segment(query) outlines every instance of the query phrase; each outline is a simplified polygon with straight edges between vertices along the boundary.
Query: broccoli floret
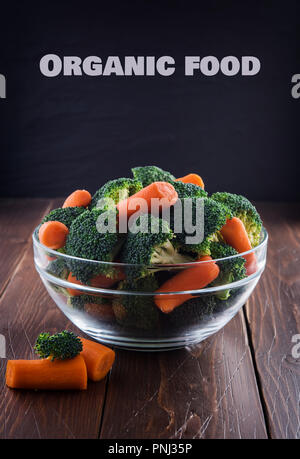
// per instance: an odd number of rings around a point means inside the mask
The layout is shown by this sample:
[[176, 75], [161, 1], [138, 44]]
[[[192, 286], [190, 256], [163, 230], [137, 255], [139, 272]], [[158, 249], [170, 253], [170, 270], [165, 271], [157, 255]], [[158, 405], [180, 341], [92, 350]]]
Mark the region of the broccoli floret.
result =
[[[62, 279], [66, 280], [69, 274], [69, 270], [65, 262], [66, 261], [61, 258], [57, 258], [57, 259], [51, 261], [48, 265], [46, 269], [50, 274], [61, 279]], [[57, 283], [49, 282], [49, 284], [54, 291], [59, 294], [61, 294], [68, 298], [70, 294], [66, 288], [56, 284]]]
[[53, 260], [48, 264], [47, 268], [47, 272], [48, 272], [53, 275], [62, 279], [67, 279], [69, 272], [64, 259], [60, 258], [56, 258], [58, 259]]
[[[106, 199], [111, 199], [116, 204], [120, 201], [125, 199], [141, 190], [143, 187], [141, 182], [137, 180], [128, 178], [121, 178], [112, 180], [103, 185], [93, 196], [91, 204], [91, 208], [96, 208], [99, 200]], [[104, 204], [103, 208], [106, 206]]]
[[249, 237], [252, 248], [258, 245], [260, 241], [260, 234], [262, 226], [262, 221], [256, 209], [252, 203], [248, 199], [241, 195], [233, 194], [225, 192], [217, 192], [212, 195], [211, 198], [227, 206], [231, 211], [234, 216], [240, 218], [244, 224]]
[[[147, 295], [120, 295], [113, 299], [113, 309], [117, 322], [121, 325], [127, 327], [133, 327], [146, 330], [157, 327], [159, 314], [158, 308], [155, 306], [152, 295]], [[118, 290], [123, 290], [133, 292], [153, 292], [158, 289], [159, 286], [153, 274], [144, 278], [131, 281], [121, 281], [118, 286]]]
[[115, 320], [115, 316], [112, 307], [112, 303], [110, 298], [104, 296], [100, 296], [90, 295], [83, 294], [83, 295], [74, 296], [70, 296], [67, 301], [67, 304], [71, 307], [80, 311], [86, 312], [90, 318], [97, 320], [110, 322]]
[[[121, 262], [130, 264], [141, 265], [139, 266], [130, 266], [126, 268], [127, 276], [130, 280], [148, 275], [152, 271], [160, 268], [148, 268], [152, 265], [161, 264], [166, 264], [183, 263], [192, 261], [191, 257], [182, 254], [174, 248], [171, 242], [173, 238], [173, 234], [166, 221], [151, 215], [145, 214], [137, 218], [136, 221], [139, 231], [135, 233], [131, 231], [130, 226], [126, 241], [121, 252]], [[153, 232], [154, 227], [158, 232]]]
[[176, 308], [169, 314], [168, 313], [167, 319], [170, 320], [179, 327], [183, 327], [190, 326], [198, 324], [206, 318], [209, 318], [212, 314], [216, 307], [218, 302], [217, 298], [213, 295], [201, 295], [201, 296], [193, 298], [185, 302], [180, 306]]
[[[195, 253], [198, 255], [210, 255], [210, 243], [215, 240], [219, 240], [219, 231], [226, 222], [227, 218], [231, 218], [231, 212], [227, 207], [220, 203], [209, 198], [203, 198], [203, 207], [201, 206], [203, 210], [204, 227], [203, 228], [203, 238], [202, 242], [196, 243], [187, 243], [186, 240], [187, 236], [194, 236], [194, 234], [188, 233], [186, 232], [184, 219], [185, 215], [184, 210], [184, 204], [182, 201], [182, 229], [178, 230], [175, 224], [176, 212], [173, 207], [171, 214], [170, 225], [176, 237], [175, 245], [181, 247], [182, 251]], [[191, 198], [192, 207], [191, 208], [192, 224], [196, 226], [197, 218], [201, 218], [197, 213], [197, 199], [201, 198]]]
[[143, 167], [136, 167], [131, 169], [133, 174], [134, 178], [138, 180], [142, 183], [143, 187], [145, 187], [154, 182], [162, 181], [164, 182], [168, 182], [172, 183], [176, 178], [169, 172], [165, 171], [160, 168], [156, 166], [145, 166]]
[[[219, 275], [215, 281], [210, 286], [216, 286], [225, 285], [242, 279], [246, 277], [246, 273], [245, 264], [246, 260], [240, 256], [235, 257], [216, 262], [220, 269]], [[231, 257], [239, 254], [236, 250], [230, 246], [224, 243], [218, 242], [211, 242], [210, 249], [212, 258], [216, 259], [228, 257]], [[230, 295], [230, 289], [227, 289], [216, 293], [216, 295], [219, 299], [224, 300], [228, 299]]]
[[69, 228], [74, 220], [87, 209], [83, 208], [85, 207], [67, 207], [65, 208], [58, 208], [53, 210], [47, 215], [43, 218], [42, 223], [42, 224], [49, 221], [58, 221], [64, 224]]
[[67, 301], [67, 304], [75, 309], [79, 309], [80, 310], [84, 309], [85, 305], [90, 303], [97, 304], [101, 304], [105, 303], [109, 304], [109, 299], [102, 296], [99, 296], [87, 294], [81, 294], [83, 295], [70, 296]]
[[207, 197], [207, 192], [203, 190], [200, 186], [190, 183], [185, 183], [178, 181], [179, 182], [175, 181], [171, 183], [175, 189], [178, 195], [178, 199], [195, 198], [202, 198]]
[[58, 359], [61, 360], [70, 359], [76, 357], [82, 350], [82, 343], [80, 339], [73, 333], [65, 330], [61, 332], [51, 335], [48, 333], [40, 333], [35, 344], [34, 348], [37, 354], [42, 358], [46, 358], [51, 357], [52, 360]]
[[[87, 210], [74, 220], [70, 228], [66, 243], [66, 250], [67, 254], [76, 257], [106, 262], [112, 262], [122, 245], [123, 237], [116, 232], [109, 232], [103, 233], [98, 231], [97, 219], [102, 215], [103, 211], [94, 208], [92, 211]], [[85, 262], [78, 260], [67, 259], [68, 266], [70, 270], [77, 279], [84, 283], [96, 275], [101, 273], [113, 278], [116, 275], [115, 270], [110, 264], [97, 264], [90, 262]], [[115, 212], [112, 218], [116, 218]]]
[[67, 301], [67, 304], [75, 309], [82, 310], [84, 309], [85, 304], [90, 303], [102, 304], [102, 297], [91, 295], [85, 294], [81, 294], [83, 295], [70, 296]]
[[64, 295], [67, 299], [70, 295], [70, 294], [67, 289], [61, 286], [55, 284], [51, 282], [49, 282], [49, 284], [54, 291], [59, 294]]
[[113, 311], [112, 304], [110, 303], [102, 302], [101, 304], [91, 303], [86, 303], [84, 307], [84, 311], [88, 314], [88, 316], [98, 321], [112, 322], [115, 321], [115, 315]]

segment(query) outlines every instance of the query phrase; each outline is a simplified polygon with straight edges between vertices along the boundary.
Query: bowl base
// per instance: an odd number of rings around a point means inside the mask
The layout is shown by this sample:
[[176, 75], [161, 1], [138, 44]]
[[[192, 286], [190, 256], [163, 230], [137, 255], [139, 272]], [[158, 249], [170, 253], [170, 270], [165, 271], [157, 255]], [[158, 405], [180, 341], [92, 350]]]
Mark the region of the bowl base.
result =
[[118, 339], [111, 337], [106, 336], [102, 333], [96, 330], [90, 329], [85, 329], [80, 327], [82, 331], [92, 338], [104, 345], [110, 346], [116, 348], [126, 350], [145, 352], [161, 352], [181, 349], [187, 347], [195, 346], [204, 340], [213, 333], [203, 334], [196, 334], [196, 336], [191, 336], [184, 338], [165, 340], [166, 341], [158, 340], [134, 340], [126, 338], [118, 337]]

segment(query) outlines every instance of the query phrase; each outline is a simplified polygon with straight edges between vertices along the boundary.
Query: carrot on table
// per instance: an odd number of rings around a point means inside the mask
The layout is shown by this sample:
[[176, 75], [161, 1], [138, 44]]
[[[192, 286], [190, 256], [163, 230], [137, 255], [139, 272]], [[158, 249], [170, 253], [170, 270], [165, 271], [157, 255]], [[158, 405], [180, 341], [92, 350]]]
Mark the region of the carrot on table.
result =
[[174, 181], [180, 181], [184, 183], [191, 183], [199, 186], [204, 189], [204, 183], [202, 179], [198, 174], [192, 173], [180, 178], [178, 178]]
[[170, 183], [164, 182], [154, 182], [144, 188], [138, 192], [126, 199], [121, 201], [117, 204], [117, 208], [119, 212], [119, 218], [123, 217], [127, 215], [127, 219], [140, 208], [141, 201], [139, 200], [143, 199], [147, 206], [149, 213], [151, 209], [151, 199], [159, 199], [163, 200], [160, 206], [166, 208], [174, 205], [178, 198], [178, 195], [175, 189]]
[[56, 250], [65, 246], [66, 240], [69, 231], [66, 225], [58, 221], [50, 221], [44, 223], [40, 226], [38, 234], [40, 242], [49, 248]]
[[106, 347], [99, 343], [80, 337], [83, 345], [83, 349], [80, 354], [84, 358], [85, 362], [87, 368], [88, 378], [94, 381], [98, 381], [104, 378], [107, 374], [111, 368], [114, 362], [115, 358], [115, 352], [111, 349]]
[[[231, 220], [227, 220], [226, 224], [222, 227], [220, 231], [222, 236], [227, 244], [233, 247], [236, 251], [240, 253], [245, 252], [252, 249], [250, 241], [247, 232], [243, 223], [239, 218], [233, 217]], [[244, 257], [247, 263], [245, 264], [247, 275], [253, 274], [257, 269], [257, 264], [254, 252], [247, 254]]]
[[6, 371], [6, 383], [8, 387], [16, 389], [30, 389], [53, 390], [61, 390], [74, 389], [85, 390], [87, 387], [87, 369], [83, 356], [79, 355], [71, 359], [51, 361], [50, 358], [39, 360], [8, 360]]
[[92, 197], [90, 193], [86, 190], [77, 190], [68, 196], [64, 203], [62, 207], [64, 208], [67, 207], [87, 207], [91, 202]]
[[[198, 263], [194, 266], [187, 268], [175, 275], [164, 283], [155, 293], [166, 292], [175, 292], [199, 289], [203, 288], [212, 282], [219, 274], [219, 266], [214, 262], [210, 256], [204, 256], [197, 260], [205, 263]], [[189, 299], [193, 298], [195, 295], [188, 294], [164, 295], [155, 295], [155, 303], [162, 312], [168, 313]]]

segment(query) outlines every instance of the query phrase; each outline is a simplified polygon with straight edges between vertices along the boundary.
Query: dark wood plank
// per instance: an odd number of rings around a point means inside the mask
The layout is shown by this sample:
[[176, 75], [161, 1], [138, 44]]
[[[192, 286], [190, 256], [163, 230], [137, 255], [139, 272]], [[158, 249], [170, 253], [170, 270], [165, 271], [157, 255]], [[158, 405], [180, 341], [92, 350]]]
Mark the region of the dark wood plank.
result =
[[2, 262], [0, 264], [0, 296], [3, 291], [8, 281], [24, 254], [27, 245], [30, 239], [33, 228], [38, 224], [44, 214], [48, 212], [54, 201], [43, 199], [0, 199], [0, 250]]
[[[89, 383], [88, 390], [80, 392], [57, 392], [53, 393], [9, 390], [5, 385], [5, 375], [6, 359], [0, 359], [2, 388], [0, 402], [0, 438], [97, 438], [100, 422], [105, 391], [105, 380], [97, 384]], [[35, 356], [32, 347], [39, 332], [45, 330], [52, 332], [67, 328], [76, 330], [53, 303], [34, 269], [31, 243], [30, 242], [21, 262], [15, 271], [0, 301], [0, 333], [5, 336], [7, 345], [7, 358], [31, 358]]]
[[[101, 434], [103, 438], [266, 438], [266, 432], [249, 349], [243, 316], [240, 314], [216, 335], [191, 349], [159, 354], [119, 352], [110, 380]], [[300, 220], [296, 218], [299, 206], [269, 205], [259, 206], [271, 235], [267, 269], [247, 306], [247, 318], [268, 422], [268, 428], [273, 438], [299, 438], [300, 427], [299, 396], [300, 381], [299, 360], [291, 358], [292, 336], [300, 330], [299, 308], [300, 288], [299, 282]], [[4, 385], [5, 359], [0, 359], [0, 368], [3, 385], [0, 407], [0, 438], [96, 438], [98, 433], [104, 397], [104, 384], [90, 384], [86, 393], [33, 393], [26, 391], [10, 391]], [[31, 246], [23, 253], [32, 229], [25, 225], [15, 237], [7, 231], [6, 238], [15, 252], [7, 251], [8, 244], [0, 245], [1, 254], [15, 253], [15, 260], [9, 272], [14, 274], [0, 302], [0, 332], [6, 336], [8, 357], [32, 357], [32, 345], [40, 329], [54, 330], [72, 327], [51, 301], [34, 271]], [[0, 227], [8, 228], [10, 219], [0, 212]], [[9, 278], [3, 269], [2, 276], [5, 287]]]
[[300, 204], [273, 204], [267, 203], [258, 206], [266, 226], [269, 231], [269, 241], [267, 267], [258, 286], [249, 301], [246, 309], [262, 391], [265, 400], [269, 430], [272, 438], [300, 438], [300, 360], [292, 357], [292, 336], [300, 333], [300, 230]]
[[219, 333], [193, 348], [161, 353], [139, 353], [120, 351], [110, 378], [101, 434], [101, 438], [115, 439], [156, 438], [267, 438], [265, 425], [244, 324], [244, 316], [240, 313]]
[[7, 240], [18, 240], [27, 241], [31, 233], [34, 226], [38, 224], [44, 213], [44, 210], [52, 206], [53, 200], [45, 199], [40, 199], [4, 198], [0, 198], [0, 218], [1, 238], [5, 238]]

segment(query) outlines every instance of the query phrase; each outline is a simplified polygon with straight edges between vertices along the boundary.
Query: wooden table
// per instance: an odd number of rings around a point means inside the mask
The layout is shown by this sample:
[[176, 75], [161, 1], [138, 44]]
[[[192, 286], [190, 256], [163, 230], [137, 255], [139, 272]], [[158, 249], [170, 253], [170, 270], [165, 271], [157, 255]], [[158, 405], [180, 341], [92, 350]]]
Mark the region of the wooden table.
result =
[[[218, 333], [195, 347], [172, 352], [152, 353], [117, 351], [116, 361], [109, 377], [99, 383], [90, 383], [87, 392], [37, 392], [8, 390], [5, 385], [6, 359], [0, 359], [0, 379], [2, 387], [0, 402], [0, 438], [95, 438], [118, 439], [154, 438], [167, 439], [218, 438], [300, 438], [300, 358], [292, 357], [292, 336], [300, 333], [300, 222], [299, 205], [259, 203], [258, 208], [270, 233], [267, 268], [249, 302], [231, 322]], [[7, 345], [7, 358], [30, 358], [34, 356], [33, 347], [37, 334], [42, 330], [53, 332], [66, 328], [78, 331], [56, 307], [40, 281], [33, 264], [31, 233], [44, 214], [61, 204], [61, 200], [23, 199], [8, 200], [3, 198], [0, 202], [0, 333], [5, 336]]]

